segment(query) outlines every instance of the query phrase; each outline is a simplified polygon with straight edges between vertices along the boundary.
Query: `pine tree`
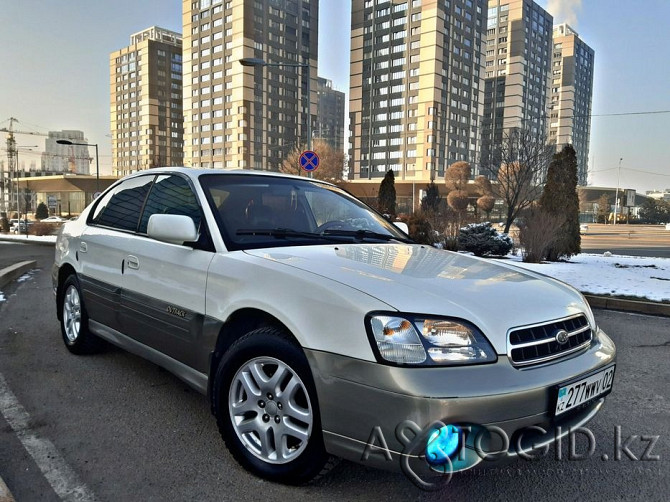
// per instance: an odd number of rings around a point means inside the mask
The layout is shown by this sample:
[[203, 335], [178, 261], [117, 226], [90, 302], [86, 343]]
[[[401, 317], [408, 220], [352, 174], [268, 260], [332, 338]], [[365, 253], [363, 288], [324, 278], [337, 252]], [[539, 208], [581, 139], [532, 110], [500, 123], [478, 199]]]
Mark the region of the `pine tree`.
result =
[[581, 250], [581, 242], [579, 226], [579, 201], [577, 191], [577, 161], [575, 149], [570, 145], [566, 145], [560, 153], [555, 154], [547, 172], [547, 180], [540, 201], [541, 208], [547, 213], [564, 217], [564, 222], [557, 230], [557, 239], [548, 250], [546, 260], [555, 261], [562, 257], [568, 258], [573, 255], [578, 254]]
[[396, 197], [395, 182], [393, 170], [389, 170], [384, 177], [379, 188], [378, 199], [378, 207], [379, 211], [385, 214], [389, 214], [395, 217], [396, 211]]
[[426, 189], [426, 194], [421, 201], [421, 209], [425, 212], [429, 212], [436, 213], [439, 209], [441, 201], [441, 196], [440, 196], [438, 187], [433, 180]]
[[41, 203], [37, 206], [36, 213], [36, 218], [39, 220], [45, 219], [49, 216], [49, 212], [47, 206], [43, 203], [45, 202], [39, 202]]

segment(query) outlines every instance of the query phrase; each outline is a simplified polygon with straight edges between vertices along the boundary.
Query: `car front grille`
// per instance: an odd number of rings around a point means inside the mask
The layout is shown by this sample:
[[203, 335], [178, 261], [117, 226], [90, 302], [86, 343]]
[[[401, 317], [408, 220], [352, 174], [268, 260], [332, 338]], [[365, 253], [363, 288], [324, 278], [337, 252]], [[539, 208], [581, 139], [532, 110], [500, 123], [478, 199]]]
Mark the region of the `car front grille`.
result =
[[[542, 363], [559, 358], [587, 347], [591, 342], [593, 334], [590, 326], [583, 313], [575, 316], [537, 325], [528, 326], [512, 330], [509, 334], [508, 341], [508, 355], [513, 365], [518, 366], [525, 366]], [[564, 343], [559, 343], [558, 339], [563, 339]], [[562, 331], [566, 333], [559, 336]]]

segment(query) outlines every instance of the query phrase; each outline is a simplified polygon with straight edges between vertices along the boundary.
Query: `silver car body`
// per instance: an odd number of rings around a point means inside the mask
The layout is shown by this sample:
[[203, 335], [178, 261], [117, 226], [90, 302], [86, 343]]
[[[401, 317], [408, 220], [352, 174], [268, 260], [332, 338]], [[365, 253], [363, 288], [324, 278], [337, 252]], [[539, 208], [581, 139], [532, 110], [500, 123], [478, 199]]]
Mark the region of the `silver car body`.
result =
[[[557, 386], [603, 369], [615, 361], [615, 346], [599, 328], [584, 297], [571, 287], [553, 279], [504, 264], [414, 244], [334, 244], [228, 251], [209, 206], [202, 204], [204, 218], [210, 230], [214, 251], [204, 251], [86, 224], [90, 206], [79, 219], [65, 223], [58, 238], [53, 276], [56, 293], [66, 270], [78, 274], [90, 315], [90, 328], [95, 334], [167, 368], [203, 393], [208, 393], [212, 375], [211, 361], [229, 322], [245, 311], [267, 316], [286, 327], [299, 343], [307, 357], [315, 380], [326, 449], [337, 456], [395, 470], [406, 446], [397, 437], [396, 428], [408, 419], [423, 427], [433, 421], [498, 426], [510, 436], [527, 426], [541, 426], [548, 431], [547, 442], [556, 438], [555, 430], [586, 424], [602, 406], [605, 397], [595, 398], [573, 413], [554, 418]], [[402, 312], [463, 319], [477, 327], [491, 343], [498, 357], [495, 363], [457, 367], [401, 367], [379, 363], [363, 322], [370, 312]], [[510, 361], [510, 332], [527, 327], [576, 317], [585, 317], [591, 337], [575, 351], [535, 365], [521, 366]], [[166, 168], [157, 172], [175, 172], [190, 178], [198, 198], [205, 199], [197, 177], [213, 171]], [[381, 431], [387, 441], [382, 455], [365, 455], [374, 430]], [[469, 459], [466, 468], [478, 461]]]

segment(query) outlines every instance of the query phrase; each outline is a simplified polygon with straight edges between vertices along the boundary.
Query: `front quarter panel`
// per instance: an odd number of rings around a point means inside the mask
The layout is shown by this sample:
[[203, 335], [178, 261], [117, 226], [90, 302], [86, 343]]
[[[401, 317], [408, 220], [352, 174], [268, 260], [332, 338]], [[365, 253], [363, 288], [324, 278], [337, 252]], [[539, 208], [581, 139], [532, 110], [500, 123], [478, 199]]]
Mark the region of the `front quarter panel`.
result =
[[235, 312], [241, 309], [252, 308], [266, 312], [284, 324], [304, 348], [336, 353], [359, 359], [376, 361], [365, 331], [364, 318], [367, 312], [375, 310], [392, 310], [390, 306], [370, 296], [335, 281], [276, 262], [237, 251], [216, 255], [211, 263], [207, 287], [206, 314], [224, 322]]

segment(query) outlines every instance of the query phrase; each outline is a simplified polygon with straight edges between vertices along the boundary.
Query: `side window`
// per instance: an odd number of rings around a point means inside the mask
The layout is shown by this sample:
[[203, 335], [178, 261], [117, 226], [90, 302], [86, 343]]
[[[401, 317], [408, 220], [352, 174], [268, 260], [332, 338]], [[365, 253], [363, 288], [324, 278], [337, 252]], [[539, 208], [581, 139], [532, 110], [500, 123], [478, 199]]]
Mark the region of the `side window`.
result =
[[106, 194], [103, 198], [97, 205], [93, 214], [90, 220], [92, 224], [106, 226], [122, 230], [132, 231], [136, 231], [141, 211], [153, 180], [154, 176], [142, 176], [121, 182], [116, 188]]
[[199, 228], [201, 219], [201, 212], [195, 196], [189, 184], [184, 178], [174, 175], [163, 175], [158, 176], [149, 194], [141, 220], [139, 228], [139, 233], [146, 233], [150, 216], [154, 214], [170, 214], [183, 215], [191, 217], [195, 224], [196, 228]]

